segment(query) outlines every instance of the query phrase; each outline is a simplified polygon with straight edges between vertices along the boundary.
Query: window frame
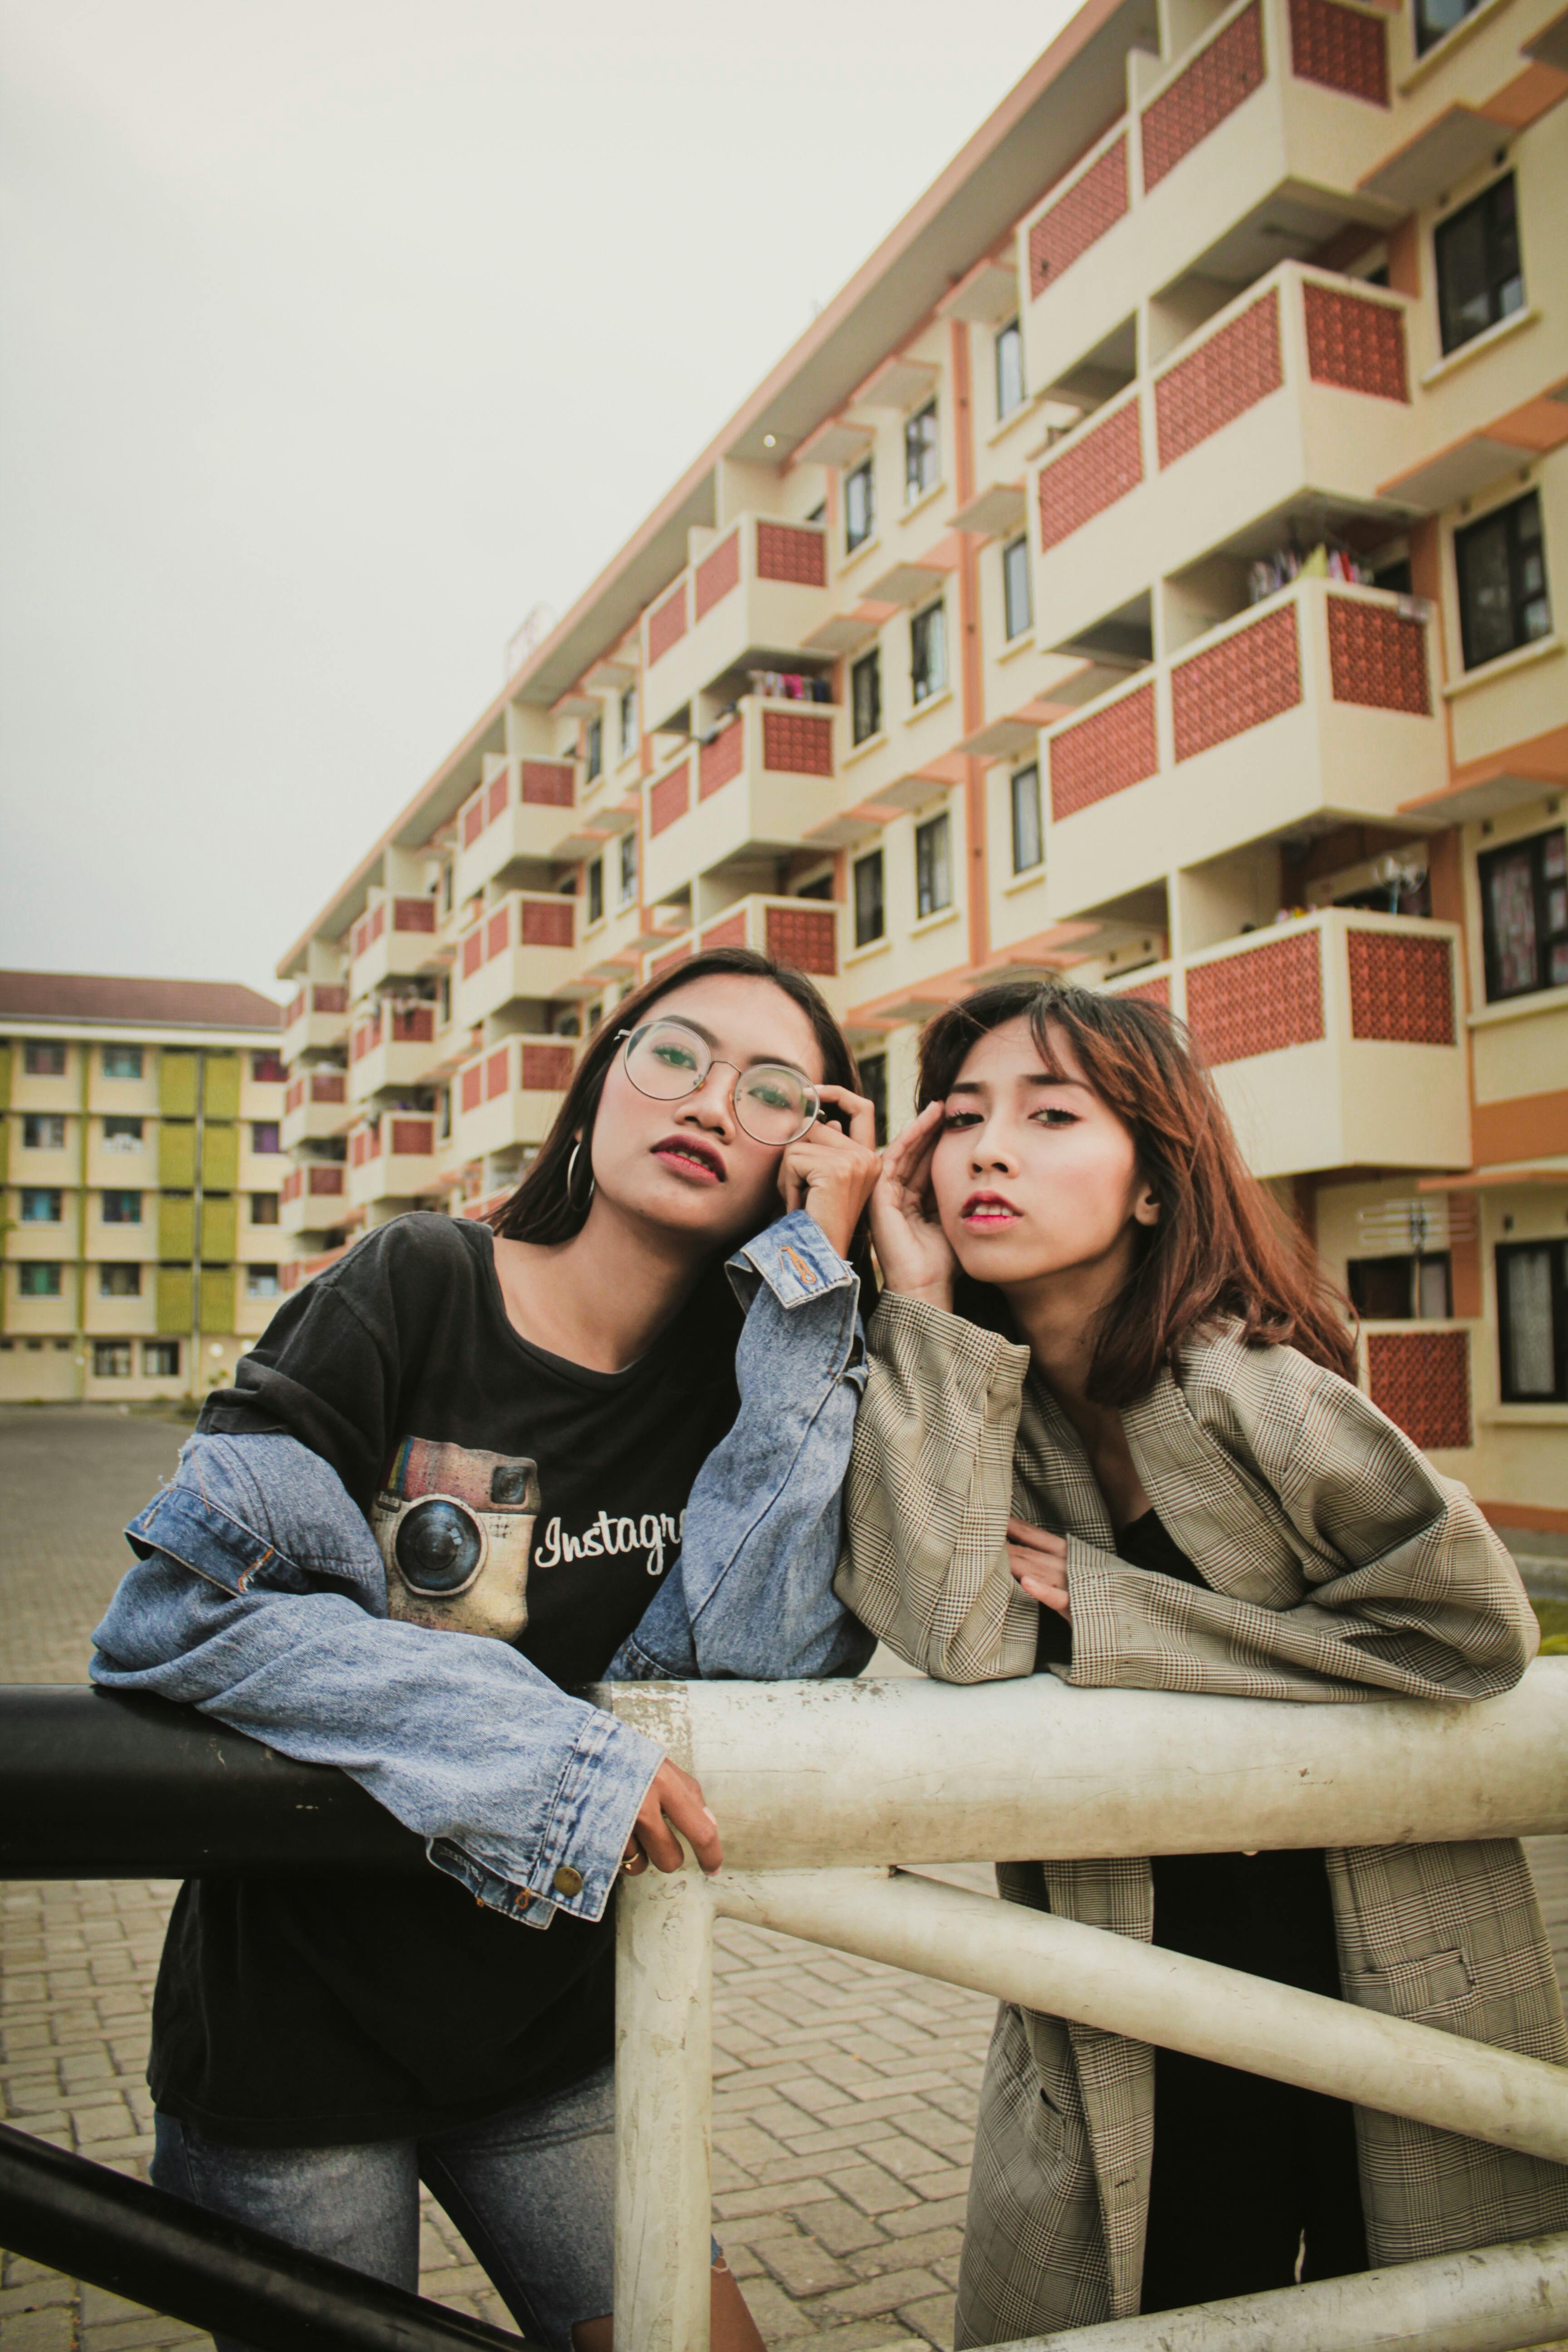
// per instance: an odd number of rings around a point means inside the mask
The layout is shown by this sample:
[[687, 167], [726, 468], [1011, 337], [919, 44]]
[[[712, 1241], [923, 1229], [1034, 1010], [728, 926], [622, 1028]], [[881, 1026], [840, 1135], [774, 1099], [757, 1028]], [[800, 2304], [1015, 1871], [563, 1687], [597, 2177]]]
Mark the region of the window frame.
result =
[[[1045, 864], [1044, 822], [1038, 761], [1037, 758], [1010, 772], [1009, 780], [1009, 813], [1013, 873], [1015, 877], [1043, 871]], [[1027, 863], [1020, 863], [1020, 788], [1026, 778], [1029, 782], [1032, 794], [1034, 837], [1037, 854]]]
[[[158, 1339], [142, 1341], [142, 1378], [180, 1378], [182, 1360], [182, 1343], [179, 1339]], [[172, 1363], [154, 1363], [153, 1358], [161, 1355], [173, 1358]]]
[[[914, 840], [917, 922], [951, 910], [953, 905], [952, 824], [950, 813], [944, 810], [914, 828]], [[947, 895], [942, 898], [935, 896], [939, 876]], [[935, 850], [940, 841], [940, 857]]]
[[[1345, 1286], [1358, 1318], [1368, 1322], [1440, 1322], [1452, 1319], [1453, 1286], [1451, 1252], [1447, 1250], [1383, 1251], [1348, 1258]], [[1390, 1269], [1397, 1266], [1404, 1272], [1405, 1305], [1397, 1311], [1377, 1311], [1364, 1300], [1365, 1278], [1361, 1276], [1361, 1268]], [[1422, 1311], [1423, 1276], [1432, 1268], [1440, 1269], [1444, 1304], [1435, 1314]]]
[[637, 835], [635, 828], [628, 828], [619, 838], [618, 859], [619, 908], [624, 908], [637, 902], [638, 882]]
[[139, 1226], [143, 1223], [142, 1213], [143, 1193], [141, 1188], [111, 1187], [101, 1190], [100, 1200], [100, 1223], [124, 1226]]
[[[950, 683], [945, 594], [942, 594], [911, 614], [910, 622], [911, 708], [919, 710], [945, 692]], [[922, 651], [925, 664], [925, 685], [921, 690]], [[931, 660], [933, 646], [938, 659]]]
[[[843, 479], [846, 554], [852, 554], [875, 537], [877, 516], [875, 462], [874, 454], [868, 453], [857, 466], [846, 470]], [[858, 481], [864, 484], [862, 527], [857, 531], [855, 520], [855, 486]]]
[[[1522, 261], [1516, 173], [1510, 170], [1502, 173], [1476, 195], [1436, 223], [1433, 231], [1434, 276], [1440, 348], [1445, 358], [1528, 306]], [[1482, 323], [1463, 329], [1454, 300], [1453, 275], [1458, 238], [1479, 215], [1487, 316]], [[1505, 189], [1510, 192], [1510, 213], [1505, 227], [1496, 217], [1499, 195]], [[1513, 268], [1506, 272], [1500, 268], [1500, 254], [1508, 239], [1511, 239]], [[1501, 298], [1508, 286], [1517, 283], [1518, 300], [1505, 305]]]
[[[251, 1079], [254, 1084], [283, 1084], [287, 1082], [287, 1068], [279, 1053], [271, 1049], [253, 1054], [251, 1059]], [[447, 867], [443, 872], [449, 879], [450, 868]]]
[[[255, 1261], [247, 1263], [245, 1269], [246, 1281], [245, 1296], [247, 1300], [261, 1299], [274, 1299], [281, 1296], [280, 1267], [278, 1263]], [[265, 1288], [256, 1286], [258, 1277], [271, 1276], [270, 1287]]]
[[[855, 946], [857, 950], [879, 944], [887, 939], [885, 853], [881, 845], [853, 859], [851, 881]], [[873, 868], [876, 876], [875, 909], [877, 927], [875, 930], [862, 929], [862, 896], [860, 877], [863, 871], [869, 873]]]
[[[1005, 642], [1009, 646], [1017, 644], [1033, 626], [1032, 587], [1029, 562], [1029, 544], [1026, 531], [1019, 533], [1004, 544], [1001, 553]], [[1015, 627], [1013, 581], [1015, 558], [1021, 558], [1017, 570], [1022, 587], [1023, 617], [1018, 626]]]
[[[131, 1298], [142, 1297], [142, 1264], [137, 1261], [99, 1261], [99, 1297], [103, 1297]], [[132, 1278], [128, 1282], [122, 1281], [110, 1282], [110, 1276]]]
[[127, 1339], [98, 1339], [92, 1342], [92, 1378], [97, 1379], [134, 1378], [134, 1351], [132, 1342]]
[[105, 1152], [118, 1155], [142, 1151], [145, 1147], [145, 1119], [142, 1115], [103, 1114], [100, 1146]]
[[602, 854], [587, 862], [585, 903], [587, 926], [591, 928], [603, 921], [605, 915], [605, 883], [604, 858]]
[[[100, 1072], [105, 1078], [134, 1082], [142, 1080], [144, 1075], [145, 1055], [143, 1047], [128, 1044], [104, 1045], [100, 1049]], [[116, 1056], [124, 1056], [133, 1066], [122, 1069], [113, 1066]]]
[[887, 1143], [889, 1131], [888, 1103], [888, 1055], [885, 1050], [858, 1056], [857, 1064], [860, 1083], [860, 1093], [872, 1103], [874, 1119], [874, 1140], [879, 1149]]
[[[1542, 641], [1552, 635], [1552, 601], [1547, 567], [1544, 523], [1539, 489], [1534, 488], [1453, 530], [1454, 566], [1463, 665], [1467, 674]], [[1479, 648], [1472, 612], [1471, 565], [1483, 535], [1495, 530], [1500, 523], [1503, 529], [1510, 595], [1510, 641], [1506, 646], [1484, 651]], [[1545, 605], [1545, 626], [1531, 633], [1524, 628], [1524, 614], [1530, 604], [1538, 601]], [[1523, 576], [1531, 548], [1536, 551], [1541, 577], [1539, 588], [1532, 593]], [[1519, 528], [1525, 509], [1533, 509], [1535, 530], [1529, 538]]]
[[[1518, 1239], [1496, 1244], [1494, 1258], [1498, 1318], [1499, 1397], [1503, 1404], [1534, 1405], [1568, 1402], [1568, 1242], [1555, 1236]], [[1538, 1391], [1522, 1392], [1514, 1386], [1510, 1374], [1512, 1351], [1511, 1315], [1503, 1268], [1505, 1261], [1514, 1256], [1542, 1251], [1548, 1253], [1550, 1263], [1549, 1287], [1554, 1387], [1549, 1396]]]
[[16, 1260], [18, 1271], [17, 1294], [20, 1298], [59, 1298], [63, 1294], [63, 1261]]
[[1423, 58], [1458, 29], [1483, 4], [1483, 0], [1468, 0], [1460, 16], [1453, 25], [1440, 27], [1427, 27], [1422, 0], [1413, 0], [1413, 47], [1417, 59]]
[[[907, 509], [936, 488], [942, 481], [942, 460], [940, 404], [934, 395], [904, 419], [904, 502]], [[930, 478], [926, 478], [929, 462]]]
[[[880, 644], [875, 645], [853, 661], [850, 667], [851, 739], [852, 749], [873, 740], [882, 732], [882, 707]], [[863, 677], [870, 680], [870, 694], [863, 698], [860, 683]], [[862, 725], [862, 698], [868, 706], [869, 724]]]
[[[996, 418], [999, 425], [1014, 415], [1026, 403], [1027, 395], [1020, 316], [1016, 315], [996, 330], [994, 340], [994, 376]], [[1004, 348], [1009, 338], [1016, 355], [1016, 397], [1009, 402], [1005, 399]]]
[[[60, 1224], [63, 1221], [63, 1188], [56, 1186], [24, 1186], [19, 1188], [19, 1223], [26, 1224]], [[38, 1214], [30, 1210], [29, 1203], [40, 1200], [54, 1203], [48, 1214]]]
[[[252, 1156], [272, 1157], [282, 1153], [280, 1121], [276, 1120], [250, 1121], [250, 1148]], [[267, 1136], [272, 1138], [270, 1141], [262, 1140]]]
[[28, 1038], [24, 1040], [23, 1064], [25, 1076], [62, 1077], [68, 1074], [68, 1048], [64, 1041]]
[[[62, 1113], [25, 1112], [23, 1116], [22, 1150], [26, 1150], [51, 1151], [67, 1149], [66, 1115]], [[47, 1141], [37, 1139], [29, 1130], [47, 1127], [58, 1129], [58, 1139]]]
[[[1510, 1001], [1568, 984], [1550, 977], [1552, 947], [1568, 942], [1568, 923], [1555, 925], [1551, 919], [1550, 894], [1554, 886], [1565, 893], [1564, 913], [1568, 916], [1568, 826], [1557, 824], [1497, 845], [1477, 856], [1477, 875], [1481, 910], [1481, 930], [1484, 985], [1488, 1003]], [[1493, 919], [1490, 876], [1501, 860], [1529, 856], [1534, 930], [1534, 978], [1529, 985], [1507, 989], [1501, 985], [1499, 940]], [[1548, 845], [1559, 839], [1563, 844], [1563, 876], [1548, 871]]]
[[[249, 1205], [248, 1224], [266, 1227], [277, 1227], [279, 1223], [280, 1193], [265, 1192], [250, 1192], [248, 1196]], [[270, 1205], [270, 1214], [259, 1213], [263, 1202]]]
[[602, 712], [586, 719], [584, 732], [584, 781], [588, 785], [597, 781], [604, 772], [604, 735], [603, 716]]
[[618, 702], [618, 719], [620, 756], [623, 761], [633, 756], [638, 749], [639, 736], [638, 688], [635, 682], [621, 691]]

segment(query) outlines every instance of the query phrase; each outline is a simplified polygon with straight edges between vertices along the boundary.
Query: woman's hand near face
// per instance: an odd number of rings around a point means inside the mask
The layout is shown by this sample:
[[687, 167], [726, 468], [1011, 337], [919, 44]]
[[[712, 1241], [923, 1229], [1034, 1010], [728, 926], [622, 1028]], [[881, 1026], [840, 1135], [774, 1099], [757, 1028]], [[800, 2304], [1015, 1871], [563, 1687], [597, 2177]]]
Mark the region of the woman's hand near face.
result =
[[957, 1262], [939, 1222], [930, 1186], [931, 1155], [942, 1129], [944, 1105], [932, 1102], [883, 1154], [881, 1174], [871, 1201], [872, 1236], [884, 1282], [893, 1292], [922, 1298], [950, 1312], [952, 1308]]
[[1070, 1622], [1070, 1603], [1067, 1576], [1067, 1549], [1064, 1537], [1012, 1518], [1006, 1528], [1009, 1570], [1021, 1590], [1042, 1605]]
[[841, 1257], [847, 1257], [853, 1236], [878, 1181], [882, 1159], [875, 1145], [875, 1110], [870, 1101], [831, 1084], [816, 1088], [821, 1101], [849, 1115], [848, 1134], [832, 1121], [821, 1120], [784, 1151], [779, 1171], [779, 1189], [786, 1212], [804, 1208], [816, 1222]]

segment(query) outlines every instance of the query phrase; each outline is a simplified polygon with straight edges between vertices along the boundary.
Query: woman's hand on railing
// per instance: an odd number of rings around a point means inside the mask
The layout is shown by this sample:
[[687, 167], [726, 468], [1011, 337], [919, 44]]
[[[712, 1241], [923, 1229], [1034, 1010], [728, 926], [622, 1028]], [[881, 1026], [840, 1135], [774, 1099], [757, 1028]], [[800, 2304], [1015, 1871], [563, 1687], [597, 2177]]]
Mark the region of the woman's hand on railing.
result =
[[841, 1258], [847, 1258], [856, 1231], [879, 1177], [882, 1158], [875, 1144], [875, 1111], [872, 1102], [834, 1084], [816, 1088], [823, 1103], [846, 1114], [850, 1121], [847, 1134], [832, 1120], [822, 1119], [784, 1151], [779, 1172], [779, 1188], [786, 1213], [803, 1209], [817, 1223]]
[[657, 1869], [669, 1874], [684, 1867], [685, 1854], [679, 1839], [687, 1840], [705, 1874], [713, 1874], [721, 1867], [722, 1853], [716, 1819], [705, 1804], [699, 1781], [667, 1759], [656, 1774], [640, 1806], [622, 1865], [626, 1875], [641, 1875], [651, 1861]]
[[893, 1292], [921, 1298], [951, 1312], [957, 1261], [939, 1222], [930, 1186], [930, 1158], [942, 1129], [944, 1104], [930, 1103], [883, 1155], [881, 1174], [871, 1200], [871, 1234], [885, 1284]]
[[1011, 1518], [1006, 1527], [1009, 1570], [1022, 1590], [1037, 1601], [1070, 1622], [1070, 1602], [1067, 1576], [1067, 1549], [1064, 1537]]

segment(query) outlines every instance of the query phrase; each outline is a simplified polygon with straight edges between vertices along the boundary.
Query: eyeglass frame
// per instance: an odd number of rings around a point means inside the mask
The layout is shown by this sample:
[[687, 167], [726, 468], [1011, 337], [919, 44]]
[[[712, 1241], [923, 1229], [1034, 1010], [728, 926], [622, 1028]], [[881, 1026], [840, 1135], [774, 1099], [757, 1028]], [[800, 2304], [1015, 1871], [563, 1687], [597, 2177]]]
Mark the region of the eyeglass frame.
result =
[[[729, 1067], [736, 1074], [729, 1102], [742, 1133], [765, 1148], [785, 1150], [802, 1139], [825, 1116], [818, 1088], [793, 1066], [763, 1062], [750, 1066], [744, 1070], [726, 1058], [715, 1055], [700, 1031], [674, 1015], [656, 1016], [632, 1030], [621, 1029], [615, 1032], [615, 1041], [626, 1040], [620, 1057], [629, 1083], [647, 1099], [674, 1103], [684, 1101], [700, 1091], [714, 1066]], [[678, 1096], [654, 1096], [639, 1086], [630, 1070], [629, 1058], [634, 1044], [659, 1025], [674, 1026], [690, 1035], [708, 1055], [707, 1066], [692, 1086]], [[756, 1071], [779, 1070], [798, 1082], [811, 1105], [805, 1124], [793, 1135], [776, 1144], [752, 1135], [740, 1113], [737, 1097], [741, 1080]]]

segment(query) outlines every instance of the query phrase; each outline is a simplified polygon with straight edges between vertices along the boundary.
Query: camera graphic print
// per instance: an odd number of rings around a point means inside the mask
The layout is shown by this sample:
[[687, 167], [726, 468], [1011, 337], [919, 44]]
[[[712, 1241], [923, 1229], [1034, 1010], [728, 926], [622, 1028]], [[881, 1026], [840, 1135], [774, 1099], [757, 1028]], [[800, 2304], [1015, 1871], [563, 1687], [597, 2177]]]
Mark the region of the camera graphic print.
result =
[[515, 1640], [528, 1624], [528, 1578], [541, 1494], [537, 1465], [531, 1458], [505, 1455], [420, 1438], [407, 1438], [394, 1454], [374, 1505], [371, 1523], [386, 1568], [390, 1615], [427, 1626]]

